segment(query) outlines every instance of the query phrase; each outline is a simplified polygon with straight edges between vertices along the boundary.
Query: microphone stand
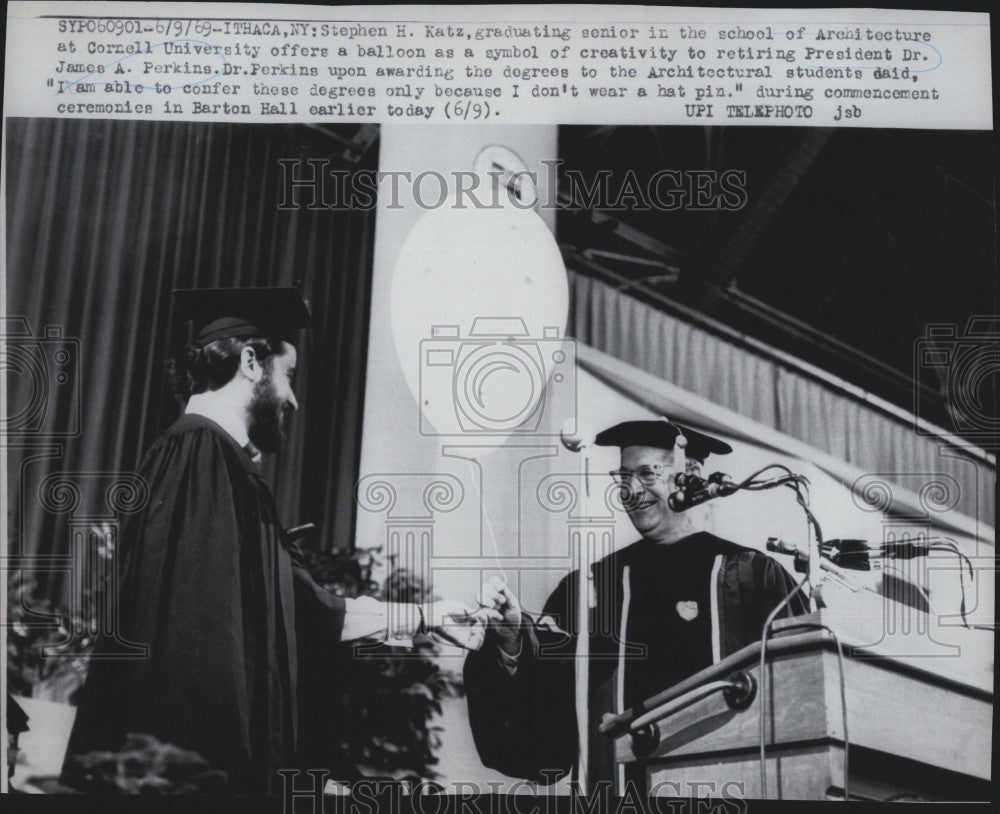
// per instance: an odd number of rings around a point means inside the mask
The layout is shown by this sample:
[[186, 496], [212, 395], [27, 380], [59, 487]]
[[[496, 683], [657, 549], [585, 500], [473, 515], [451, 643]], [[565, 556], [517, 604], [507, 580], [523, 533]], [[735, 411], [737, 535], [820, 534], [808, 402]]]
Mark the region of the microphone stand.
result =
[[808, 582], [810, 589], [809, 595], [811, 610], [816, 611], [822, 606], [821, 591], [821, 585], [823, 561], [821, 556], [820, 543], [816, 530], [812, 528], [811, 524], [807, 524], [808, 550], [807, 558]]

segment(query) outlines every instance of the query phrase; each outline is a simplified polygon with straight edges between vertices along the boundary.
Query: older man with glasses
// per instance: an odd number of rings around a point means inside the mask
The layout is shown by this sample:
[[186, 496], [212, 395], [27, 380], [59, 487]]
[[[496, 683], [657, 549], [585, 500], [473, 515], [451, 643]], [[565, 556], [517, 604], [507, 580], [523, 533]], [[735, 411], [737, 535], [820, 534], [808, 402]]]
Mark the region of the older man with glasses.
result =
[[[612, 741], [597, 734], [602, 715], [626, 709], [704, 669], [759, 638], [766, 616], [796, 587], [793, 579], [773, 558], [710, 534], [710, 511], [706, 505], [684, 506], [677, 502], [678, 482], [699, 474], [707, 457], [733, 451], [724, 441], [663, 420], [623, 422], [596, 435], [597, 445], [621, 447], [621, 465], [610, 474], [621, 488], [621, 498], [640, 540], [594, 563], [589, 625], [588, 782], [613, 779]], [[559, 583], [537, 620], [522, 611], [511, 589], [496, 579], [483, 588], [490, 628], [484, 648], [466, 659], [465, 676], [471, 724], [482, 762], [509, 775], [550, 783], [570, 772], [579, 759], [577, 715], [574, 694], [574, 659], [581, 628], [576, 610], [579, 574], [571, 573]], [[786, 616], [807, 611], [798, 595], [784, 609]]]

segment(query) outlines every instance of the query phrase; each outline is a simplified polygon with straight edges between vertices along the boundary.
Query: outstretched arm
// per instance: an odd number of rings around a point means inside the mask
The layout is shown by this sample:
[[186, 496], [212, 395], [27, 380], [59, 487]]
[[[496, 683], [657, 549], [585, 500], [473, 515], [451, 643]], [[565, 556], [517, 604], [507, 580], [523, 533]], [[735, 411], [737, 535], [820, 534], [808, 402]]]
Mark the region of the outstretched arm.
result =
[[469, 608], [459, 601], [442, 600], [421, 605], [383, 602], [373, 597], [346, 598], [338, 596], [317, 583], [308, 571], [300, 551], [291, 546], [297, 605], [309, 623], [328, 632], [330, 641], [335, 642], [375, 639], [391, 646], [412, 648], [414, 636], [422, 633], [435, 635], [447, 642], [471, 649], [478, 648], [482, 642], [482, 626], [473, 624]]
[[[574, 637], [562, 630], [535, 622], [521, 611], [511, 591], [500, 583], [495, 582], [484, 587], [483, 604], [492, 610], [487, 640], [481, 651], [468, 655], [465, 665], [465, 683], [471, 726], [479, 755], [485, 765], [511, 775], [550, 784], [572, 769], [577, 756], [576, 722], [574, 700]], [[564, 580], [546, 603], [545, 615], [561, 619], [569, 630], [574, 629], [567, 616], [567, 592]]]
[[364, 638], [377, 639], [391, 646], [412, 647], [413, 638], [419, 634], [430, 635], [445, 643], [471, 650], [477, 650], [482, 644], [484, 632], [482, 624], [472, 617], [472, 610], [463, 603], [455, 600], [440, 600], [419, 605], [406, 603], [388, 603], [368, 596], [345, 600], [346, 609], [341, 641], [351, 641]]

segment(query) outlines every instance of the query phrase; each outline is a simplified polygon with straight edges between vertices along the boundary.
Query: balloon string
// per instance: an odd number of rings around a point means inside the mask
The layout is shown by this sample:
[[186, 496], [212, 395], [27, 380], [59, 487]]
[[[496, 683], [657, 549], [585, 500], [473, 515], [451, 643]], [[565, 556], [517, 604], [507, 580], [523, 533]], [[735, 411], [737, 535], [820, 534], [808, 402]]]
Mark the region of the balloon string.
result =
[[473, 481], [475, 485], [487, 534], [491, 547], [495, 564], [503, 579], [505, 584], [509, 584], [508, 576], [501, 562], [497, 543], [481, 488], [479, 477], [481, 473], [481, 468], [477, 467], [471, 457], [468, 461], [473, 473]]

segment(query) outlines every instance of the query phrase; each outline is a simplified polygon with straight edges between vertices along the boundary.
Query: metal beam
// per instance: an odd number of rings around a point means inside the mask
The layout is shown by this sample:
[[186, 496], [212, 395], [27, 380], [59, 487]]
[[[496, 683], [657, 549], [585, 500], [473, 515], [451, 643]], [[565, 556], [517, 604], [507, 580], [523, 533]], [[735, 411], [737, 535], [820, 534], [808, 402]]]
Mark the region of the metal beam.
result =
[[815, 161], [832, 136], [834, 128], [809, 128], [798, 147], [790, 153], [758, 200], [742, 220], [730, 240], [710, 259], [704, 279], [705, 291], [702, 301], [702, 308], [707, 312], [713, 311], [719, 299], [719, 291], [729, 286], [761, 235], [769, 225]]

